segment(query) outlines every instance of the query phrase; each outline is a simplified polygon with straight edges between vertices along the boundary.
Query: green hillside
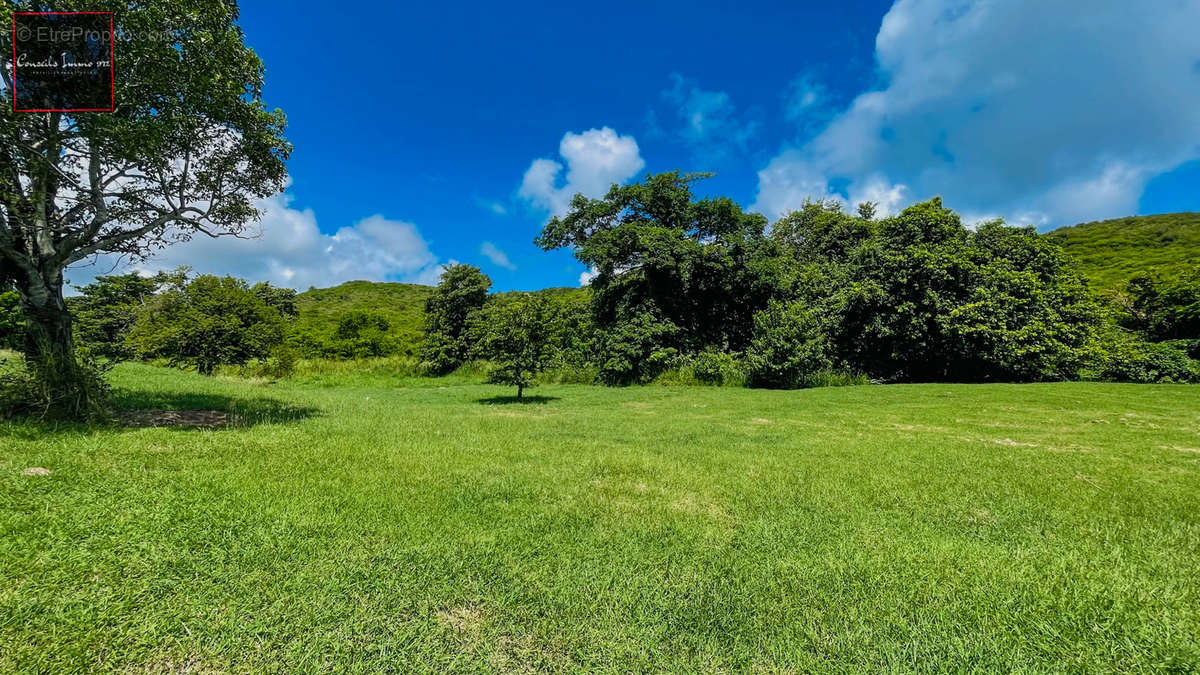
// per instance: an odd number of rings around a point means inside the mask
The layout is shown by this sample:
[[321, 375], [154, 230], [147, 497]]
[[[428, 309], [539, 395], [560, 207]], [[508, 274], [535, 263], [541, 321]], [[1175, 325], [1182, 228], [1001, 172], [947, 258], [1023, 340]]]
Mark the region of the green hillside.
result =
[[389, 332], [399, 339], [402, 353], [416, 349], [422, 338], [425, 300], [433, 293], [433, 287], [406, 283], [351, 281], [331, 288], [311, 289], [297, 296], [297, 307], [299, 311], [298, 328], [305, 333], [326, 336], [334, 332], [342, 315], [353, 310], [369, 311], [384, 316], [391, 325]]
[[1067, 251], [1080, 262], [1083, 272], [1097, 288], [1106, 289], [1119, 287], [1131, 278], [1143, 272], [1167, 277], [1176, 276], [1189, 269], [1195, 269], [1200, 259], [1200, 213], [1177, 213], [1125, 218], [1088, 223], [1057, 229], [1045, 235], [1061, 243]]

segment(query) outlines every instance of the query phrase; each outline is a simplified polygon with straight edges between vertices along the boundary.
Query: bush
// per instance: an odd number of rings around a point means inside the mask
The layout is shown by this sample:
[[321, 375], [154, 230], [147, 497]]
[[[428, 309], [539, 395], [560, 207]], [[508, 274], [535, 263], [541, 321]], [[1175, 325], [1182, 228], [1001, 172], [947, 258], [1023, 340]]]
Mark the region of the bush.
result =
[[87, 420], [103, 418], [108, 415], [111, 389], [104, 377], [111, 368], [111, 363], [98, 361], [88, 349], [78, 349], [76, 357], [81, 376], [81, 386], [77, 393], [79, 400], [65, 401], [57, 399], [54, 392], [18, 358], [0, 359], [0, 419], [26, 416], [44, 418], [53, 410], [71, 411], [72, 416]]
[[1126, 340], [1107, 345], [1102, 354], [1100, 378], [1108, 381], [1146, 383], [1183, 383], [1200, 381], [1200, 363], [1189, 358], [1187, 354], [1172, 344], [1162, 343], [1151, 343], [1133, 340]]
[[730, 354], [718, 351], [709, 350], [699, 353], [693, 360], [691, 367], [693, 377], [700, 383], [711, 385], [720, 386], [739, 378], [743, 375], [736, 359]]
[[818, 323], [809, 311], [799, 303], [786, 303], [772, 302], [768, 308], [756, 314], [753, 338], [746, 356], [748, 383], [753, 387], [788, 389], [812, 386], [813, 380], [819, 373], [831, 370], [833, 365], [828, 355], [828, 345]]
[[600, 380], [607, 385], [623, 385], [649, 382], [672, 366], [678, 357], [678, 351], [673, 347], [663, 347], [679, 333], [679, 328], [670, 322], [656, 317], [648, 312], [641, 312], [601, 333], [599, 339]]

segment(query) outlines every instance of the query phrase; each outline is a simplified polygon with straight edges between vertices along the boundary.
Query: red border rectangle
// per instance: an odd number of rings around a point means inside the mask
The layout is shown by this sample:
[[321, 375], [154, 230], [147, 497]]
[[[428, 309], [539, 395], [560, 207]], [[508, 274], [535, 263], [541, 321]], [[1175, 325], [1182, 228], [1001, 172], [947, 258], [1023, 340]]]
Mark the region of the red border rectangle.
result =
[[[12, 78], [13, 88], [12, 93], [14, 113], [19, 112], [111, 112], [115, 111], [115, 38], [114, 13], [102, 11], [78, 11], [76, 12], [14, 12], [12, 16], [12, 33], [11, 37], [13, 49], [12, 66]], [[17, 40], [16, 16], [47, 15], [99, 15], [106, 14], [110, 17], [110, 108], [106, 109], [95, 108], [91, 109], [18, 109], [16, 100]]]

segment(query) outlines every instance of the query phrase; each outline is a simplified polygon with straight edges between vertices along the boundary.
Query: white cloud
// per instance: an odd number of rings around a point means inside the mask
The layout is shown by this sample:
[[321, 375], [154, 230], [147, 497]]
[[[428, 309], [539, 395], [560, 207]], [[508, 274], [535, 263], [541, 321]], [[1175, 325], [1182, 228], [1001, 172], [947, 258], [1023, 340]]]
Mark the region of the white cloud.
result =
[[825, 87], [810, 73], [796, 78], [789, 84], [785, 94], [785, 113], [788, 119], [795, 121], [810, 115], [816, 110], [822, 109], [828, 101], [829, 94]]
[[861, 94], [810, 141], [782, 152], [760, 171], [757, 209], [773, 217], [798, 205], [807, 197], [867, 195], [890, 206], [941, 194], [949, 206], [971, 214], [997, 214], [1019, 222], [1054, 225], [1133, 214], [1146, 183], [1154, 176], [1200, 156], [1200, 42], [1193, 37], [1200, 20], [1200, 1], [1174, 0], [1145, 4], [1071, 0], [1049, 3], [1038, 0], [898, 0], [884, 18], [876, 40], [876, 58], [886, 87]]
[[500, 267], [511, 270], [515, 270], [516, 266], [510, 261], [506, 253], [500, 249], [491, 242], [485, 241], [481, 246], [480, 253], [490, 260], [494, 264]]
[[557, 186], [564, 165], [550, 159], [535, 159], [525, 173], [517, 195], [557, 217], [565, 214], [573, 196], [579, 192], [590, 198], [602, 197], [614, 183], [623, 183], [637, 174], [645, 165], [633, 136], [620, 136], [610, 127], [599, 129], [592, 129], [579, 134], [567, 132], [560, 142], [559, 153], [566, 163], [565, 185]]
[[195, 236], [189, 241], [167, 247], [148, 260], [132, 265], [116, 256], [106, 255], [74, 265], [67, 275], [74, 285], [87, 284], [93, 276], [133, 270], [148, 273], [189, 265], [197, 272], [241, 277], [251, 281], [269, 281], [273, 284], [303, 290], [310, 286], [325, 287], [352, 280], [395, 280], [419, 283], [435, 283], [440, 273], [438, 261], [415, 225], [374, 215], [331, 234], [321, 233], [312, 209], [299, 210], [290, 207], [291, 195], [281, 193], [258, 203], [265, 215], [245, 238]]
[[588, 286], [598, 274], [598, 270], [594, 267], [590, 267], [579, 275], [579, 286]]
[[672, 87], [662, 92], [663, 98], [676, 107], [676, 112], [682, 124], [678, 132], [680, 139], [697, 155], [705, 161], [716, 161], [734, 150], [745, 150], [748, 143], [757, 133], [759, 128], [758, 122], [745, 116], [739, 116], [735, 105], [727, 92], [701, 89], [698, 84], [674, 72], [671, 76], [673, 83]]

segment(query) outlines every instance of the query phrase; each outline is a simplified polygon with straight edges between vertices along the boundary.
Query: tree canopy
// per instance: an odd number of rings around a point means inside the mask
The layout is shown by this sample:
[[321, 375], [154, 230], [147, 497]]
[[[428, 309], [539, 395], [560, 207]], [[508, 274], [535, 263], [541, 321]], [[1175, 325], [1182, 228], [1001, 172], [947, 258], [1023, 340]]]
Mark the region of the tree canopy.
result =
[[[280, 110], [268, 111], [261, 102], [263, 63], [244, 43], [236, 3], [223, 0], [152, 0], [134, 3], [115, 0], [92, 0], [74, 8], [115, 12], [115, 111], [110, 113], [14, 113], [11, 73], [13, 53], [0, 50], [0, 68], [5, 86], [0, 112], [0, 281], [10, 282], [20, 296], [26, 320], [25, 353], [32, 371], [50, 388], [65, 393], [83, 381], [74, 357], [71, 321], [63, 296], [63, 271], [68, 265], [105, 252], [139, 259], [162, 247], [197, 236], [242, 235], [258, 216], [256, 201], [280, 191], [286, 179], [284, 164], [291, 148], [282, 135], [286, 122]], [[13, 12], [39, 10], [41, 2], [19, 0], [0, 9], [0, 23], [9, 23]]]

